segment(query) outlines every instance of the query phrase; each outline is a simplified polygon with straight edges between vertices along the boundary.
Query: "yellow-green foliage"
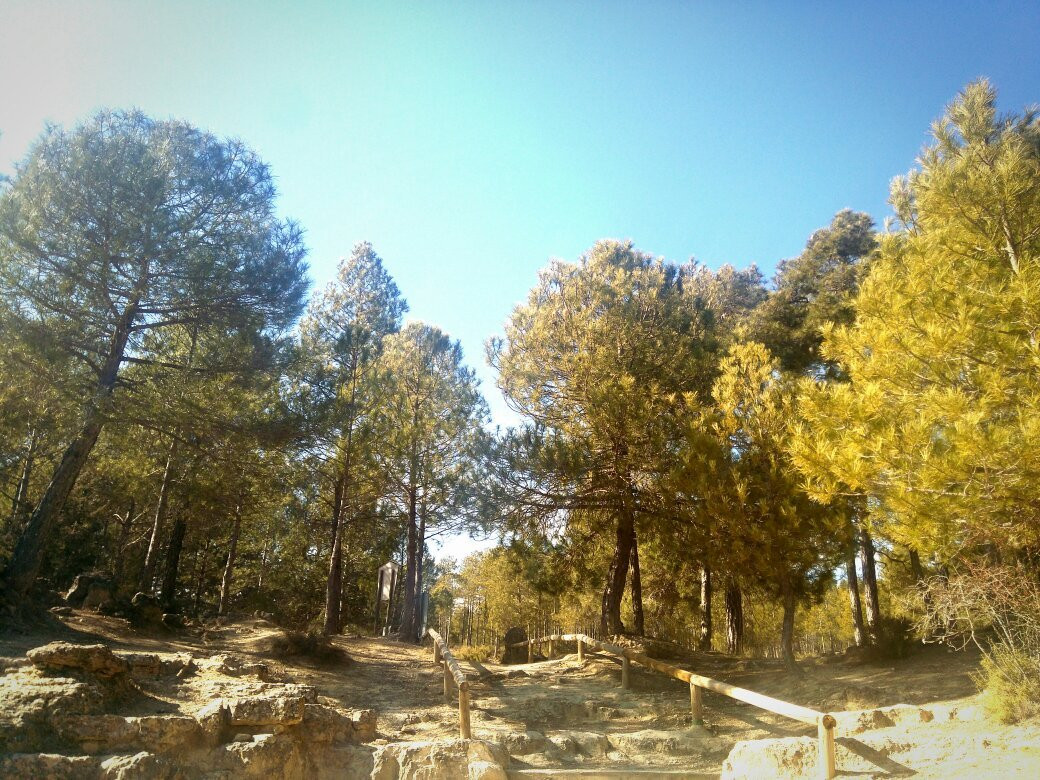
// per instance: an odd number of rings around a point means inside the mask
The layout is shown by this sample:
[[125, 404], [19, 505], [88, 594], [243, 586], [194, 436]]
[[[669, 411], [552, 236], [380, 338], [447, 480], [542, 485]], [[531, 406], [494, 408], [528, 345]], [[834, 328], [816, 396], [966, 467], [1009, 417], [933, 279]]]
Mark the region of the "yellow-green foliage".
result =
[[882, 237], [880, 253], [855, 302], [856, 322], [850, 326], [825, 329], [824, 355], [845, 367], [852, 382], [820, 385], [806, 380], [794, 456], [818, 496], [854, 491], [872, 496], [889, 510], [878, 528], [890, 539], [946, 559], [969, 543], [993, 543], [1015, 547], [1036, 543], [1040, 535], [1037, 510], [1040, 463], [1040, 349], [1037, 313], [1040, 309], [1040, 124], [1034, 116], [1004, 118], [997, 115], [995, 90], [985, 81], [969, 85], [932, 129], [934, 142], [922, 155], [919, 169], [894, 183], [892, 201], [904, 227]]
[[986, 713], [1004, 723], [1013, 723], [1040, 713], [1040, 659], [1023, 650], [1002, 642], [993, 646], [984, 656], [981, 669], [975, 680], [983, 692], [981, 699]]

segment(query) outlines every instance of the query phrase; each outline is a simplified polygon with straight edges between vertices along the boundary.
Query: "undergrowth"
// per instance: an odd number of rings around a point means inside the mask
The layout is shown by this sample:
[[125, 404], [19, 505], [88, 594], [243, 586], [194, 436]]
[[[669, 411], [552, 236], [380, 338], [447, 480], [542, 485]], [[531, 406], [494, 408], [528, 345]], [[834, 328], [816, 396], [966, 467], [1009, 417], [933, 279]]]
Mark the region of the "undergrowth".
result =
[[268, 651], [272, 656], [281, 660], [296, 659], [306, 659], [324, 664], [343, 664], [352, 662], [349, 655], [340, 648], [336, 647], [328, 637], [317, 631], [295, 631], [289, 630], [276, 635], [270, 639]]

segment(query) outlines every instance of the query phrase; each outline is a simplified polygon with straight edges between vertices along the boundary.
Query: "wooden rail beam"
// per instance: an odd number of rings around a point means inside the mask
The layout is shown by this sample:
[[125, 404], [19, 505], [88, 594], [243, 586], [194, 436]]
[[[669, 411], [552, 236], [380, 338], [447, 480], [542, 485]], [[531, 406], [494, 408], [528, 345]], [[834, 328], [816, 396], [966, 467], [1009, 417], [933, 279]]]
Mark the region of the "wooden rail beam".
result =
[[[819, 776], [827, 780], [836, 777], [836, 757], [834, 736], [835, 720], [831, 715], [709, 678], [651, 658], [642, 653], [598, 640], [583, 634], [558, 634], [526, 641], [529, 663], [533, 657], [533, 646], [535, 642], [550, 642], [550, 651], [556, 641], [577, 642], [579, 664], [584, 662], [586, 646], [595, 648], [622, 658], [621, 688], [628, 689], [630, 684], [630, 663], [634, 662], [688, 684], [690, 688], [691, 713], [694, 724], [703, 724], [703, 689], [709, 690], [777, 714], [817, 727], [819, 744]], [[521, 642], [511, 646], [520, 647], [526, 643]]]

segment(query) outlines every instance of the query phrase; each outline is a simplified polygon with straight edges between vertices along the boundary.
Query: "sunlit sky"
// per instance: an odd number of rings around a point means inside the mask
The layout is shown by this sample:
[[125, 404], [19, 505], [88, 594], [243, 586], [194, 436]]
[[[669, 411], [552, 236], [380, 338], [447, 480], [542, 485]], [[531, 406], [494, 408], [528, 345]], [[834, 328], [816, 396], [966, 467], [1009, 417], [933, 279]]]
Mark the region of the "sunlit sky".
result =
[[[324, 284], [356, 241], [371, 240], [411, 305], [410, 317], [436, 324], [458, 339], [480, 377], [496, 422], [512, 422], [483, 357], [483, 346], [529, 289], [550, 257], [574, 259], [600, 237], [631, 238], [639, 248], [677, 262], [693, 257], [711, 266], [756, 264], [768, 273], [844, 206], [885, 218], [889, 179], [911, 167], [932, 121], [962, 86], [981, 75], [993, 80], [1006, 111], [1040, 101], [1040, 3], [549, 2], [383, 3], [317, 2], [197, 2], [0, 0], [0, 170], [9, 173], [47, 121], [71, 124], [99, 107], [138, 107], [157, 117], [180, 117], [220, 135], [241, 137], [269, 163], [280, 187], [280, 211], [304, 225], [315, 284]], [[456, 538], [445, 551], [459, 556], [474, 545]]]

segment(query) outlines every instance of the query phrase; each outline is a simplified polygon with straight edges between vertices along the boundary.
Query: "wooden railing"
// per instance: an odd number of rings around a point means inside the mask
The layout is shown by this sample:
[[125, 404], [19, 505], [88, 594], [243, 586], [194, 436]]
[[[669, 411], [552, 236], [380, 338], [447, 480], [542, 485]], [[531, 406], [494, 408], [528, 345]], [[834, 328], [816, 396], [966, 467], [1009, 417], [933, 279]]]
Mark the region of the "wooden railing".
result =
[[551, 658], [557, 642], [577, 642], [578, 661], [583, 664], [586, 645], [622, 658], [621, 688], [629, 689], [630, 665], [634, 661], [652, 670], [689, 684], [691, 711], [694, 723], [703, 724], [702, 690], [707, 689], [760, 708], [817, 727], [819, 746], [819, 777], [828, 780], [836, 776], [836, 759], [834, 733], [836, 722], [832, 715], [770, 697], [753, 691], [728, 684], [662, 662], [630, 649], [597, 640], [583, 634], [557, 634], [514, 644], [513, 647], [528, 646], [528, 662], [533, 661], [535, 644], [548, 643]]
[[443, 673], [443, 693], [446, 700], [450, 701], [451, 695], [450, 688], [453, 680], [456, 685], [458, 692], [459, 728], [461, 739], [471, 739], [469, 685], [458, 663], [440, 635], [432, 629], [427, 629], [427, 634], [433, 641], [433, 661], [442, 665]]

